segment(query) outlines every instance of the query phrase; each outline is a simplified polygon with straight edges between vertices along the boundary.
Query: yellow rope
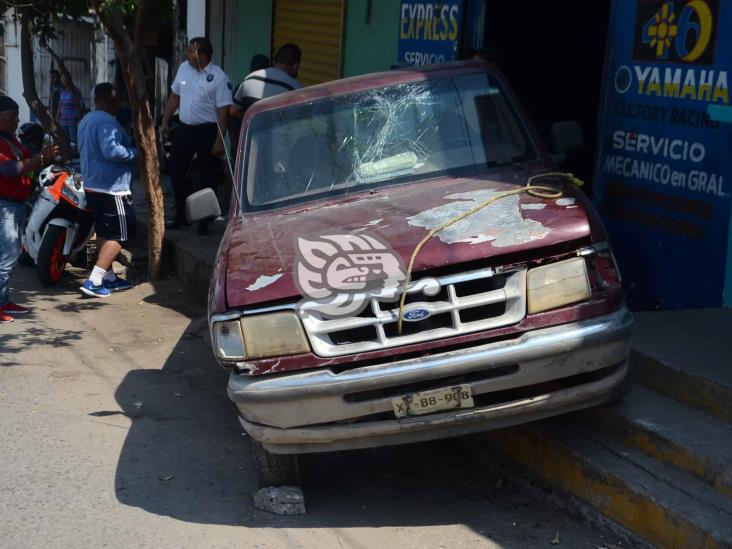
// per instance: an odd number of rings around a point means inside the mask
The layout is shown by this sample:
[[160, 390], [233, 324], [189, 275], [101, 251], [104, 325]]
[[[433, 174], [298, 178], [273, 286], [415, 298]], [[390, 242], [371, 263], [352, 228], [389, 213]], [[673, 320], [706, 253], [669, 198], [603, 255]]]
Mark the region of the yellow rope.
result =
[[500, 193], [433, 229], [421, 240], [414, 250], [410, 259], [403, 288], [400, 299], [398, 321], [398, 334], [402, 334], [404, 306], [408, 287], [411, 281], [412, 269], [417, 256], [425, 244], [441, 231], [503, 198], [514, 195], [526, 193], [537, 198], [549, 200], [563, 197], [563, 192], [552, 187], [542, 186], [535, 186], [531, 183], [535, 180], [548, 177], [562, 177], [581, 187], [582, 182], [572, 174], [563, 172], [549, 172], [532, 176], [528, 180], [526, 186]]

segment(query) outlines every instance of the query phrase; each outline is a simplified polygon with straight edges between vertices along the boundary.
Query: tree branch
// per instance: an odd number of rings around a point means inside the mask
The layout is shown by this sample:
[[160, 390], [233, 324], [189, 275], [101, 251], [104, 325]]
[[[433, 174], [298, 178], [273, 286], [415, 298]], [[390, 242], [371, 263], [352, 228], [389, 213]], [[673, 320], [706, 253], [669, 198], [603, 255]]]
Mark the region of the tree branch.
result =
[[62, 59], [48, 43], [44, 36], [39, 39], [39, 45], [44, 49], [50, 54], [54, 61], [58, 66], [60, 70], [67, 78], [69, 82], [73, 82], [71, 75]]

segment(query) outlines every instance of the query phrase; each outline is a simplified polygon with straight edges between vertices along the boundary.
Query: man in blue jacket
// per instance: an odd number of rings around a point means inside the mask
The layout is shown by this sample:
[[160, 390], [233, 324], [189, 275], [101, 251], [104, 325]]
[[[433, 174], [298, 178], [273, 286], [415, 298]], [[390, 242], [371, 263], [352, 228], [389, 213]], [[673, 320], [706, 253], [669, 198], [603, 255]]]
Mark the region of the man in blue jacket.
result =
[[118, 106], [116, 88], [110, 83], [100, 83], [94, 87], [95, 109], [84, 116], [78, 128], [78, 144], [87, 205], [93, 211], [97, 240], [98, 258], [90, 276], [79, 289], [84, 293], [96, 297], [107, 297], [114, 291], [128, 289], [133, 286], [127, 281], [116, 277], [111, 267], [122, 248], [121, 244], [135, 236], [136, 220], [131, 198], [131, 183], [138, 156], [138, 152], [129, 136], [115, 119]]

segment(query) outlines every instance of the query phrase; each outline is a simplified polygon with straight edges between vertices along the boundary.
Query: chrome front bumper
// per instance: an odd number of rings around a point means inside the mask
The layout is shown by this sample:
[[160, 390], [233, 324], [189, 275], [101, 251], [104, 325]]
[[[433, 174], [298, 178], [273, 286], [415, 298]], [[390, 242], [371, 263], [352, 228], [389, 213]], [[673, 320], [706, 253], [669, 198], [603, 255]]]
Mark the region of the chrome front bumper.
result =
[[[453, 436], [525, 422], [602, 403], [626, 375], [633, 319], [631, 313], [624, 308], [606, 316], [528, 332], [512, 340], [481, 345], [420, 358], [356, 368], [338, 374], [326, 368], [264, 377], [254, 377], [234, 372], [229, 379], [228, 394], [240, 410], [242, 424], [248, 433], [273, 453], [294, 453], [328, 451], [395, 444]], [[605, 370], [608, 374], [582, 384], [548, 389], [545, 384], [538, 393], [530, 396], [481, 406], [479, 398], [476, 407], [398, 420], [392, 416], [392, 395], [401, 386], [512, 366], [510, 373], [471, 382], [473, 396], [526, 387]], [[364, 392], [374, 397], [346, 398]], [[378, 396], [381, 390], [390, 391], [389, 396]], [[406, 388], [404, 394], [415, 392]]]

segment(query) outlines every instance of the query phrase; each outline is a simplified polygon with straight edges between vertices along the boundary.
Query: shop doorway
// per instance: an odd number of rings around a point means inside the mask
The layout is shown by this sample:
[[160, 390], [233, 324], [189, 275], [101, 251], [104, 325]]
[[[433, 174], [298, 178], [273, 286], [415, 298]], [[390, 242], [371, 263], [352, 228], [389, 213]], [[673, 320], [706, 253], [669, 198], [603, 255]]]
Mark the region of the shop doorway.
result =
[[548, 147], [551, 123], [564, 120], [576, 120], [583, 130], [585, 147], [567, 158], [561, 167], [576, 174], [587, 182], [586, 191], [591, 194], [591, 185], [607, 35], [611, 0], [552, 2], [505, 2], [488, 0], [486, 4], [485, 43], [487, 47], [497, 52], [497, 64], [508, 79]]

